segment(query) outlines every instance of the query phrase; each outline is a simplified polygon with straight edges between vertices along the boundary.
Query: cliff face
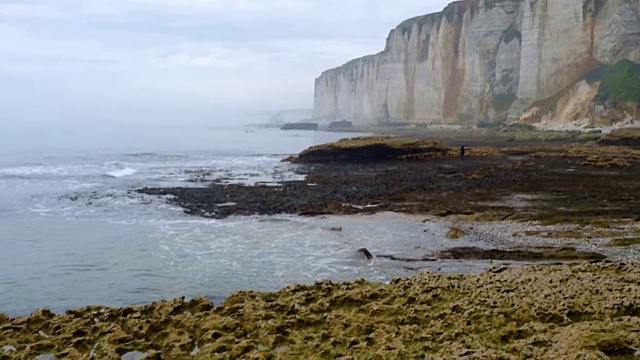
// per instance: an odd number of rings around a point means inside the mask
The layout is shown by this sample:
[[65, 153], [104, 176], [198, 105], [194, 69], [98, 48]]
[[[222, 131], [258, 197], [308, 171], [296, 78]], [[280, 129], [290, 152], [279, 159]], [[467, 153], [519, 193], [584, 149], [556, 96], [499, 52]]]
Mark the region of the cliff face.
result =
[[636, 125], [635, 121], [640, 119], [639, 107], [640, 103], [640, 65], [627, 60], [622, 60], [611, 66], [600, 65], [587, 73], [572, 85], [568, 87], [549, 98], [534, 102], [520, 118], [521, 122], [528, 123], [541, 128], [559, 130], [567, 130], [598, 126], [629, 126]]
[[363, 123], [391, 121], [405, 121], [426, 123], [477, 124], [518, 120], [532, 104], [550, 98], [576, 84], [584, 74], [603, 64], [614, 64], [625, 58], [640, 64], [640, 0], [467, 0], [452, 3], [441, 12], [407, 20], [389, 33], [384, 51], [352, 61], [338, 68], [326, 71], [315, 81], [314, 118], [345, 119]]

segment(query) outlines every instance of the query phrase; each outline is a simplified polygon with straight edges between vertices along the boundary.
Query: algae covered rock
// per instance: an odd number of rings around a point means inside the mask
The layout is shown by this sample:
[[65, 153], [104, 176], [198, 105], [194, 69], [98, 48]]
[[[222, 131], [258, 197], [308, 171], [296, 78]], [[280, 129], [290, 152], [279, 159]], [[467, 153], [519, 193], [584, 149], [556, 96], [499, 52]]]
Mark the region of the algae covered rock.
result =
[[285, 160], [290, 162], [299, 163], [358, 162], [369, 162], [395, 160], [405, 160], [417, 158], [447, 156], [455, 153], [451, 148], [438, 141], [419, 140], [410, 138], [392, 137], [361, 137], [357, 138], [344, 139], [334, 142], [311, 147], [303, 151], [297, 156], [291, 157]]
[[611, 240], [606, 246], [615, 247], [626, 247], [640, 245], [640, 237], [634, 237], [630, 238], [619, 238]]
[[459, 239], [465, 236], [465, 232], [461, 229], [456, 227], [451, 227], [446, 236], [450, 239]]
[[119, 359], [123, 357], [144, 354], [153, 359], [218, 359], [241, 358], [261, 359], [338, 358], [422, 358], [426, 355], [435, 359], [464, 358], [484, 359], [555, 358], [567, 359], [606, 358], [632, 358], [640, 347], [640, 267], [633, 263], [601, 263], [553, 265], [518, 268], [498, 267], [481, 274], [459, 275], [422, 272], [412, 277], [394, 279], [388, 284], [371, 283], [361, 280], [344, 283], [319, 281], [312, 285], [293, 285], [274, 293], [244, 292], [235, 293], [215, 309], [207, 299], [159, 301], [148, 305], [117, 308], [88, 307], [52, 316], [45, 312], [36, 312], [32, 316], [10, 319], [0, 326], [0, 349], [6, 349], [0, 357], [10, 359], [35, 358], [43, 354], [51, 354], [59, 358]]
[[541, 247], [529, 249], [516, 249], [512, 250], [492, 249], [486, 249], [475, 247], [457, 247], [441, 251], [436, 255], [442, 259], [467, 260], [501, 260], [524, 261], [561, 261], [584, 260], [603, 260], [607, 257], [601, 253], [580, 251], [573, 247]]
[[640, 146], [640, 128], [623, 128], [621, 129], [614, 129], [608, 134], [607, 134], [600, 139], [599, 142], [604, 145], [610, 145], [633, 146]]

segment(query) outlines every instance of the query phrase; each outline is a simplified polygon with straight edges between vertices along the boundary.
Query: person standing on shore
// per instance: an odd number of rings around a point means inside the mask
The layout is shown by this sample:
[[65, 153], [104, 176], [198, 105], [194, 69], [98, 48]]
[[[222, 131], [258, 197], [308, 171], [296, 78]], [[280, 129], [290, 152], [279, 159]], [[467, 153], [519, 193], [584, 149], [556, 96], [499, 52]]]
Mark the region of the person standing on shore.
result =
[[463, 144], [460, 148], [460, 157], [462, 160], [465, 156], [465, 147]]

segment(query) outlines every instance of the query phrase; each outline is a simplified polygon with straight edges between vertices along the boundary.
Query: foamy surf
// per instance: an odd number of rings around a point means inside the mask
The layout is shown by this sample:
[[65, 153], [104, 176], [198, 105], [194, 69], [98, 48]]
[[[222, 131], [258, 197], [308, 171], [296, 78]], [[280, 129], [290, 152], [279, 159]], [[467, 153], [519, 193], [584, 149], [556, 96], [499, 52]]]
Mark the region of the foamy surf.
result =
[[133, 175], [137, 173], [137, 170], [130, 168], [122, 168], [124, 169], [120, 169], [111, 171], [105, 173], [106, 176], [114, 178], [119, 178]]
[[34, 176], [59, 175], [65, 175], [69, 172], [63, 167], [49, 166], [37, 165], [32, 166], [21, 166], [4, 168], [0, 168], [0, 177], [13, 178], [28, 178]]
[[[0, 223], [3, 245], [12, 251], [0, 251], [0, 312], [14, 316], [30, 314], [35, 308], [46, 307], [59, 312], [89, 304], [122, 305], [148, 302], [154, 299], [209, 295], [220, 301], [228, 293], [242, 289], [275, 290], [291, 283], [312, 283], [316, 278], [329, 277], [335, 280], [363, 277], [373, 280], [383, 278], [378, 268], [384, 261], [376, 261], [375, 265], [347, 259], [355, 249], [365, 246], [375, 253], [391, 253], [372, 242], [360, 244], [362, 236], [348, 236], [352, 232], [346, 223], [315, 225], [314, 220], [288, 216], [273, 219], [261, 217], [239, 217], [222, 220], [209, 220], [184, 214], [182, 209], [164, 199], [137, 194], [134, 190], [143, 187], [206, 186], [208, 182], [223, 181], [242, 183], [279, 182], [298, 178], [298, 166], [279, 162], [285, 155], [293, 154], [315, 143], [333, 141], [345, 136], [331, 133], [313, 134], [295, 139], [278, 130], [266, 130], [247, 135], [242, 127], [237, 131], [213, 131], [202, 136], [202, 143], [189, 142], [186, 148], [175, 146], [180, 142], [164, 142], [156, 139], [157, 133], [144, 133], [155, 142], [138, 148], [110, 145], [98, 150], [75, 148], [69, 153], [39, 150], [15, 156], [0, 151]], [[344, 225], [345, 232], [338, 234], [324, 228]], [[34, 263], [38, 265], [38, 272], [31, 271]]]

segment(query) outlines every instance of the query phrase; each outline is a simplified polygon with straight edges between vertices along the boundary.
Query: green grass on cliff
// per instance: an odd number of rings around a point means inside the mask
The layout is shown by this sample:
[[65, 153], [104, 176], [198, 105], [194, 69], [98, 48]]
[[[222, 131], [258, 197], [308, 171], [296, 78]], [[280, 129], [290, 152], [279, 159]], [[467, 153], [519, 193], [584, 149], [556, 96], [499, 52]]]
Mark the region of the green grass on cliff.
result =
[[603, 103], [610, 100], [616, 101], [640, 103], [640, 65], [625, 59], [613, 65], [609, 66], [604, 65], [597, 68], [586, 75], [586, 80], [590, 82], [602, 81], [596, 98], [596, 102]]

